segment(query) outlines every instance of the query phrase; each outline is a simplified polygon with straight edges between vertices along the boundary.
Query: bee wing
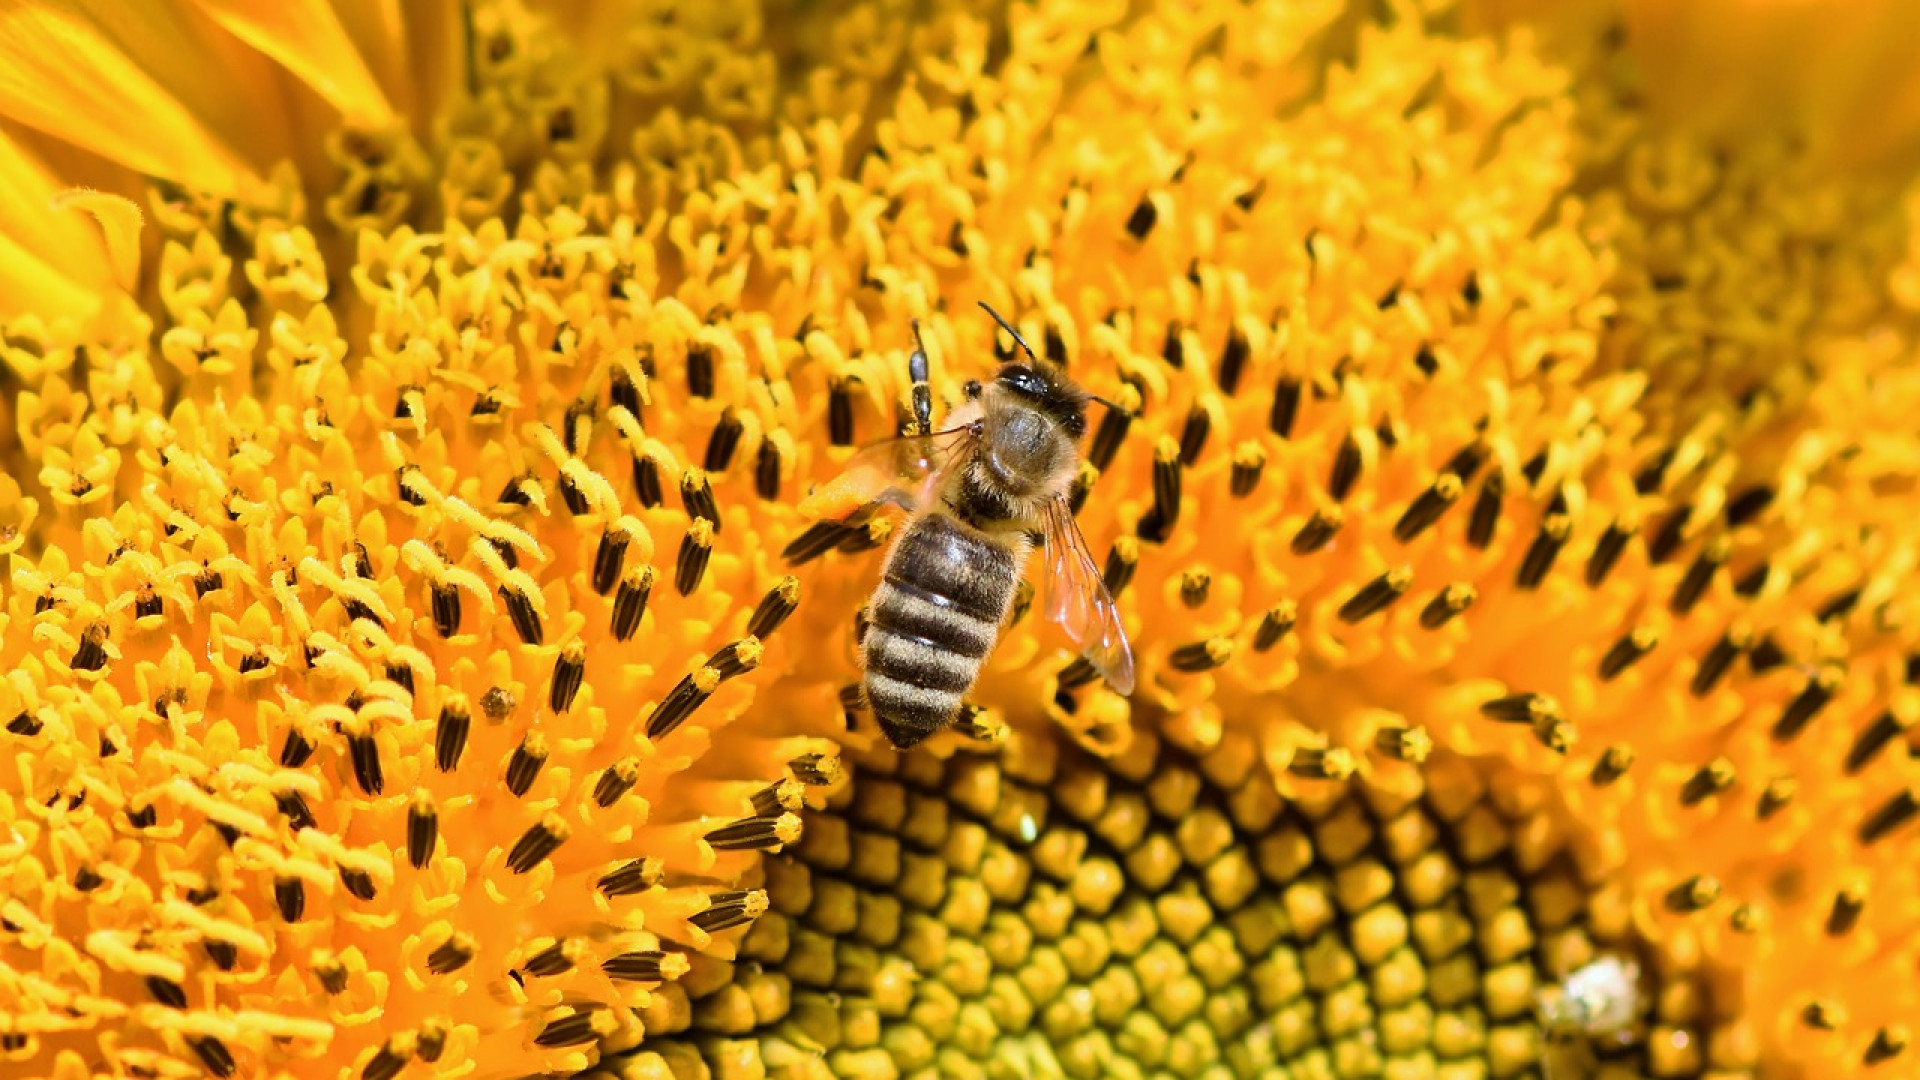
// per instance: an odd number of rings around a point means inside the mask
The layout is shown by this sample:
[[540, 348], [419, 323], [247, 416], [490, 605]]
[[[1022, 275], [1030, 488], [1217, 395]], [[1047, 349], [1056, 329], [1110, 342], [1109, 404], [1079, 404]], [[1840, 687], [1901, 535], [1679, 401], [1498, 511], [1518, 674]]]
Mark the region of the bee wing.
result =
[[814, 519], [840, 519], [865, 506], [884, 501], [911, 511], [929, 504], [945, 470], [971, 446], [977, 434], [976, 426], [970, 423], [929, 434], [889, 439], [867, 446], [854, 455], [840, 474], [814, 491], [800, 505], [801, 514]]
[[1076, 523], [1065, 496], [1049, 502], [1043, 523], [1046, 569], [1047, 617], [1060, 625], [1111, 687], [1123, 696], [1131, 694], [1135, 678], [1133, 658], [1116, 605]]

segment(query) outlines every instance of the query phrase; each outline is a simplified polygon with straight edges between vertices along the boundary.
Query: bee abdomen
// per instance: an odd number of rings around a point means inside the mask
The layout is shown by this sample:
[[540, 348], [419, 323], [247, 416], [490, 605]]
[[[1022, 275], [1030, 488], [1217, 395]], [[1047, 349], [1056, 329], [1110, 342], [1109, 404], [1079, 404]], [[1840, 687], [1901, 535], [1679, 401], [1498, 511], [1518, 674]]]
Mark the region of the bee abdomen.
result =
[[868, 672], [886, 676], [908, 685], [937, 692], [959, 695], [971, 688], [981, 664], [980, 657], [963, 655], [934, 642], [895, 633], [877, 626], [869, 631], [864, 651]]
[[1020, 560], [1015, 552], [942, 515], [929, 515], [913, 522], [890, 554], [881, 584], [870, 607], [871, 621], [863, 646], [866, 696], [885, 734], [899, 748], [911, 746], [953, 720], [994, 644], [1017, 585]]
[[896, 635], [927, 642], [971, 658], [984, 657], [992, 648], [998, 637], [998, 626], [989, 620], [943, 605], [943, 598], [907, 581], [884, 581], [875, 593], [869, 612], [872, 625]]
[[984, 620], [996, 628], [1005, 616], [1018, 580], [1020, 565], [1013, 551], [943, 515], [921, 516], [905, 531], [888, 560], [884, 575], [885, 582], [917, 592], [933, 605]]
[[918, 687], [870, 668], [867, 672], [864, 687], [867, 699], [884, 734], [894, 746], [904, 750], [913, 746], [947, 725], [956, 717], [963, 704], [962, 693]]

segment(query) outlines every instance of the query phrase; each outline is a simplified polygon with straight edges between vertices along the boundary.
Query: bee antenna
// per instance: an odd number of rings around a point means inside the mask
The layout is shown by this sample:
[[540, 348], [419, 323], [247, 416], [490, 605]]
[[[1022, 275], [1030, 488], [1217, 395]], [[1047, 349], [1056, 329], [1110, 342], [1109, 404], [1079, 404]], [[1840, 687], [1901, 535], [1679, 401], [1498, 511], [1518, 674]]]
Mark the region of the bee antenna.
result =
[[1097, 395], [1089, 394], [1087, 396], [1089, 401], [1100, 404], [1109, 410], [1115, 412], [1123, 413], [1126, 411], [1116, 403]]
[[979, 306], [989, 314], [1001, 328], [1005, 330], [1034, 363], [1038, 364], [1038, 357], [1017, 330], [988, 305], [983, 301], [979, 301]]

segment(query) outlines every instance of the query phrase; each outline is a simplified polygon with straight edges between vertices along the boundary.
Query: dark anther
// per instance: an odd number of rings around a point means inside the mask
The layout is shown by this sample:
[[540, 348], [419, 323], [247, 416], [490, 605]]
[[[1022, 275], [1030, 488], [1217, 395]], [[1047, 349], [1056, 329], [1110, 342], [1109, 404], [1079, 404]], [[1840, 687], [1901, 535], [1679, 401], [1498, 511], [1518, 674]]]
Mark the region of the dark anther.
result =
[[744, 818], [705, 833], [704, 839], [715, 851], [747, 850], [762, 851], [774, 851], [798, 838], [799, 820], [796, 815], [786, 813], [772, 816]]
[[1498, 523], [1505, 486], [1504, 474], [1495, 470], [1483, 479], [1470, 513], [1467, 534], [1469, 544], [1483, 550], [1490, 546]]
[[1142, 195], [1126, 221], [1125, 228], [1128, 234], [1136, 241], [1143, 241], [1155, 226], [1158, 218], [1158, 209], [1149, 195]]
[[1606, 786], [1617, 780], [1627, 772], [1634, 760], [1633, 750], [1624, 745], [1614, 745], [1608, 747], [1596, 762], [1590, 774], [1590, 782], [1596, 786]]
[[584, 1006], [575, 1006], [576, 1012], [550, 1022], [534, 1040], [537, 1045], [549, 1048], [577, 1046], [598, 1040], [600, 1036], [594, 1025], [595, 1009]]
[[1229, 395], [1236, 394], [1251, 351], [1251, 345], [1244, 331], [1236, 324], [1231, 329], [1219, 360], [1216, 381], [1222, 391]]
[[1904, 719], [1890, 708], [1882, 711], [1878, 717], [1858, 734], [1845, 760], [1846, 771], [1850, 774], [1857, 774], [1875, 759], [1896, 737], [1904, 734], [1912, 725], [1911, 719]]
[[1183, 574], [1181, 580], [1181, 597], [1183, 604], [1189, 608], [1198, 608], [1205, 604], [1210, 594], [1211, 576], [1205, 569], [1194, 569]]
[[525, 735], [510, 757], [504, 776], [506, 787], [516, 797], [523, 797], [531, 787], [547, 760], [549, 753], [546, 741], [536, 730]]
[[1535, 693], [1518, 693], [1491, 700], [1482, 704], [1480, 710], [1484, 716], [1502, 723], [1536, 725], [1558, 716], [1558, 705], [1551, 697]]
[[602, 962], [601, 969], [610, 979], [617, 981], [642, 982], [658, 982], [664, 979], [663, 964], [669, 954], [656, 950], [625, 952]]
[[1351, 492], [1361, 475], [1364, 461], [1358, 439], [1353, 431], [1349, 431], [1343, 439], [1335, 455], [1329, 476], [1328, 485], [1329, 494], [1336, 500], [1344, 500]]
[[1603, 681], [1611, 681], [1641, 659], [1658, 644], [1658, 631], [1649, 626], [1641, 626], [1618, 639], [1603, 656], [1598, 666], [1598, 673]]
[[409, 863], [416, 869], [425, 869], [437, 848], [438, 820], [437, 810], [429, 797], [422, 793], [417, 795], [409, 808], [407, 828], [407, 850]]
[[703, 519], [712, 523], [714, 533], [719, 534], [722, 529], [709, 478], [703, 470], [688, 469], [683, 476], [680, 487], [683, 504], [690, 521]]
[[1913, 819], [1916, 813], [1920, 813], [1920, 799], [1912, 787], [1899, 792], [1873, 812], [1862, 824], [1858, 831], [1859, 842], [1870, 846]]
[[597, 594], [604, 596], [612, 592], [619, 582], [627, 549], [631, 545], [632, 536], [625, 528], [617, 525], [610, 525], [602, 534], [597, 547], [592, 572], [592, 586]]
[[616, 640], [624, 642], [631, 639], [639, 627], [646, 610], [656, 576], [651, 566], [645, 566], [627, 572], [621, 581], [613, 606], [611, 629]]
[[233, 1076], [237, 1067], [237, 1063], [223, 1042], [214, 1036], [199, 1036], [186, 1039], [186, 1041], [210, 1072], [222, 1079]]
[[522, 966], [529, 975], [542, 978], [551, 978], [571, 970], [576, 966], [570, 954], [565, 939], [557, 939], [545, 949], [528, 958]]
[[1273, 402], [1269, 418], [1269, 427], [1276, 434], [1286, 439], [1291, 439], [1302, 399], [1303, 383], [1298, 377], [1288, 374], [1281, 377], [1276, 386]]
[[509, 870], [516, 874], [524, 874], [532, 870], [569, 838], [570, 831], [563, 821], [556, 816], [549, 816], [530, 827], [515, 843], [507, 855], [506, 864]]
[[1707, 875], [1696, 875], [1674, 887], [1666, 894], [1666, 904], [1671, 911], [1683, 914], [1698, 912], [1712, 906], [1721, 896], [1721, 888], [1717, 880]]
[[710, 904], [708, 908], [690, 917], [688, 921], [709, 933], [714, 933], [750, 922], [766, 908], [766, 897], [764, 893], [745, 891], [730, 891], [714, 894], [710, 899]]
[[680, 596], [687, 596], [700, 586], [711, 556], [714, 528], [710, 522], [702, 518], [695, 518], [683, 538], [676, 561], [675, 586]]
[[1256, 443], [1243, 443], [1235, 452], [1230, 474], [1230, 494], [1235, 498], [1246, 498], [1255, 491], [1262, 477], [1266, 460], [1265, 451]]
[[639, 772], [638, 764], [627, 758], [603, 771], [596, 783], [593, 794], [594, 802], [602, 808], [610, 807], [637, 783]]
[[448, 701], [441, 709], [436, 725], [435, 742], [436, 765], [440, 772], [450, 772], [457, 768], [466, 747], [472, 718], [463, 700]]
[[749, 621], [747, 631], [749, 635], [763, 640], [780, 627], [797, 609], [800, 587], [798, 579], [790, 575], [781, 579], [757, 606]]
[[1866, 897], [1864, 891], [1854, 886], [1841, 889], [1835, 896], [1830, 909], [1825, 929], [1828, 936], [1836, 937], [1845, 936], [1854, 928], [1864, 908]]
[[830, 443], [834, 446], [850, 446], [854, 440], [853, 400], [851, 390], [851, 379], [835, 379], [830, 383], [828, 406], [828, 426]]
[[1711, 692], [1737, 659], [1752, 646], [1752, 635], [1729, 630], [1715, 644], [1702, 659], [1690, 683], [1690, 692], [1696, 697], [1705, 697]]
[[1297, 605], [1289, 599], [1275, 605], [1264, 614], [1255, 634], [1252, 646], [1255, 652], [1266, 652], [1283, 639], [1293, 628], [1297, 620]]
[[722, 414], [710, 436], [703, 460], [703, 468], [710, 473], [723, 472], [729, 468], [744, 430], [744, 425], [731, 409]]
[[1120, 408], [1106, 409], [1090, 445], [1085, 459], [1102, 473], [1106, 471], [1129, 431], [1134, 417], [1132, 413]]
[[866, 532], [863, 527], [836, 521], [819, 521], [812, 524], [782, 550], [782, 558], [791, 565], [802, 565], [831, 551], [856, 534]]
[[160, 1003], [174, 1009], [185, 1009], [189, 1003], [184, 988], [177, 983], [158, 976], [147, 976], [144, 981], [149, 993]]
[[1463, 491], [1461, 478], [1451, 473], [1442, 473], [1405, 510], [1394, 526], [1393, 535], [1402, 543], [1411, 542], [1441, 517], [1459, 498]]
[[817, 753], [810, 753], [796, 758], [789, 763], [789, 769], [795, 778], [810, 786], [827, 786], [836, 783], [843, 773], [843, 768], [838, 758]]
[[1731, 762], [1724, 758], [1718, 758], [1697, 770], [1683, 785], [1679, 798], [1683, 806], [1694, 806], [1708, 798], [1726, 791], [1731, 788], [1736, 778], [1735, 772]]
[[1678, 616], [1686, 616], [1705, 593], [1717, 573], [1730, 557], [1731, 545], [1725, 537], [1720, 537], [1704, 547], [1677, 586], [1670, 600], [1670, 609]]
[[636, 420], [640, 420], [643, 415], [640, 392], [632, 375], [625, 368], [616, 366], [613, 370], [610, 378], [609, 401], [610, 405], [625, 408]]
[[1838, 594], [1825, 602], [1817, 612], [1818, 622], [1825, 623], [1844, 618], [1854, 610], [1863, 593], [1860, 588], [1852, 588]]
[[1625, 549], [1628, 542], [1638, 531], [1638, 525], [1615, 520], [1597, 541], [1585, 567], [1585, 580], [1589, 587], [1597, 587], [1603, 583]]
[[506, 604], [511, 621], [519, 637], [525, 644], [536, 646], [543, 642], [543, 629], [540, 616], [531, 599], [517, 588], [502, 586], [498, 591]]
[[578, 641], [571, 641], [556, 657], [551, 677], [549, 707], [556, 713], [563, 713], [569, 710], [584, 681], [585, 650]]
[[1290, 549], [1296, 556], [1306, 556], [1320, 550], [1333, 540], [1344, 523], [1344, 511], [1336, 506], [1326, 506], [1318, 509], [1296, 532], [1290, 543]]
[[1736, 527], [1749, 522], [1766, 510], [1776, 495], [1771, 487], [1764, 485], [1757, 485], [1746, 489], [1733, 497], [1727, 504], [1724, 512], [1729, 525]]
[[1196, 405], [1190, 410], [1185, 422], [1179, 442], [1179, 454], [1181, 463], [1189, 467], [1196, 463], [1204, 447], [1211, 429], [1211, 416], [1205, 409]]
[[755, 466], [755, 491], [763, 499], [771, 501], [779, 498], [781, 481], [782, 459], [778, 443], [770, 436], [762, 439], [757, 454]]
[[304, 913], [305, 893], [303, 882], [297, 878], [277, 878], [274, 884], [275, 902], [283, 919], [288, 922], [298, 922]]
[[1549, 572], [1571, 533], [1572, 521], [1565, 515], [1555, 514], [1543, 520], [1535, 537], [1524, 556], [1516, 577], [1517, 588], [1528, 591], [1537, 589]]
[[279, 756], [279, 763], [285, 768], [296, 769], [300, 767], [308, 760], [315, 749], [314, 744], [309, 741], [296, 729], [289, 729]]
[[1409, 567], [1399, 567], [1383, 573], [1356, 591], [1338, 610], [1339, 618], [1350, 624], [1356, 624], [1371, 616], [1384, 610], [1405, 594], [1412, 584], [1413, 572]]
[[664, 502], [664, 492], [658, 464], [652, 457], [643, 454], [633, 457], [633, 482], [638, 500], [644, 508], [657, 508]]
[[613, 897], [635, 894], [656, 886], [664, 877], [664, 864], [658, 858], [641, 858], [632, 860], [609, 872], [598, 880], [596, 888], [606, 896]]
[[1469, 583], [1454, 583], [1435, 595], [1422, 610], [1419, 619], [1421, 626], [1429, 630], [1439, 629], [1458, 615], [1470, 608], [1477, 598], [1477, 590]]
[[495, 501], [504, 506], [529, 506], [533, 503], [528, 491], [537, 485], [537, 481], [530, 475], [522, 475], [509, 480]]
[[364, 793], [370, 795], [380, 795], [384, 785], [382, 766], [375, 738], [370, 730], [351, 732], [347, 735], [348, 748], [353, 772], [357, 783]]
[[365, 871], [341, 867], [338, 872], [343, 885], [349, 894], [363, 901], [372, 901], [377, 895], [375, 884], [370, 874]]
[[1791, 740], [1800, 734], [1804, 729], [1833, 698], [1843, 682], [1839, 668], [1829, 667], [1822, 669], [1810, 677], [1798, 695], [1786, 705], [1772, 729], [1772, 737], [1777, 741]]
[[1666, 561], [1678, 549], [1685, 537], [1685, 529], [1691, 517], [1693, 508], [1690, 504], [1683, 504], [1666, 517], [1648, 540], [1647, 548], [1650, 562], [1657, 565]]
[[1232, 641], [1224, 638], [1213, 638], [1205, 641], [1197, 642], [1175, 648], [1169, 655], [1169, 663], [1176, 670], [1191, 673], [1205, 672], [1219, 667], [1231, 659], [1234, 649]]
[[288, 790], [275, 795], [276, 806], [286, 818], [290, 829], [296, 832], [306, 828], [314, 827], [317, 822], [304, 797], [298, 791]]
[[704, 399], [711, 398], [715, 391], [714, 353], [712, 348], [703, 344], [691, 344], [687, 349], [686, 355], [687, 369], [687, 381], [689, 392], [693, 397]]

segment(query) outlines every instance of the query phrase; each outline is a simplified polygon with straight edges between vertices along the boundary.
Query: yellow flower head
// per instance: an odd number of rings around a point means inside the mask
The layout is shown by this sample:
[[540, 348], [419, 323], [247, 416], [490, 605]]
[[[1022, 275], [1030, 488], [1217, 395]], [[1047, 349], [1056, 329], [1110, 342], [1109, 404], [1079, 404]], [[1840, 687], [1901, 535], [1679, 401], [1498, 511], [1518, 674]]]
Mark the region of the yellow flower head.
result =
[[[1819, 172], [1791, 127], [1699, 136], [1654, 121], [1640, 64], [1654, 47], [1599, 13], [1494, 31], [1445, 3], [537, 3], [530, 0], [385, 5], [168, 0], [135, 6], [27, 3], [0, 14], [0, 555], [0, 1058], [7, 1076], [484, 1077], [1118, 1077], [1853, 1076], [1902, 1058], [1919, 995], [1912, 938], [1920, 662], [1913, 616], [1920, 203], [1893, 180]], [[810, 521], [802, 498], [910, 415], [906, 356], [922, 326], [939, 414], [1013, 352], [976, 300], [1098, 396], [1073, 502], [1135, 646], [1138, 690], [1115, 695], [1023, 595], [956, 730], [905, 756], [887, 748], [858, 699], [853, 635], [896, 517]]]

